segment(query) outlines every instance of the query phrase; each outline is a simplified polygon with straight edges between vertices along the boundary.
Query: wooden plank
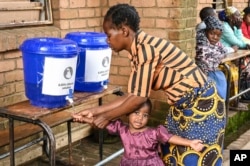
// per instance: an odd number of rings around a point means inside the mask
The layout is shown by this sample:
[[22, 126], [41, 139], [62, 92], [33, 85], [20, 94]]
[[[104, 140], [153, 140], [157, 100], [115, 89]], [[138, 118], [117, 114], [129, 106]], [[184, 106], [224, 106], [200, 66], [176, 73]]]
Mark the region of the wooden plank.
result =
[[[30, 104], [29, 101], [25, 101], [8, 106], [3, 109], [0, 109], [0, 115], [7, 118], [8, 116], [12, 117], [16, 120], [21, 120], [28, 121], [33, 123], [27, 123], [14, 127], [14, 142], [28, 137], [38, 133], [42, 131], [42, 129], [40, 126], [33, 124], [39, 119], [51, 127], [53, 127], [72, 120], [71, 112], [66, 111], [66, 109], [70, 108], [70, 105], [60, 108], [51, 109], [36, 107]], [[79, 92], [74, 92], [74, 105], [77, 106], [79, 105], [95, 99], [98, 99], [104, 96], [118, 92], [121, 92], [121, 87], [109, 86], [110, 87], [102, 92], [93, 93]], [[9, 144], [9, 129], [4, 129], [6, 130], [1, 130], [0, 135], [0, 147]]]
[[[30, 104], [29, 101], [26, 101], [18, 103], [5, 107], [6, 110], [0, 110], [0, 114], [3, 114], [10, 115], [22, 118], [32, 119], [34, 120], [40, 118], [49, 114], [52, 114], [59, 111], [67, 109], [71, 107], [70, 105], [64, 106], [66, 107], [50, 109], [37, 107]], [[112, 94], [121, 91], [121, 87], [111, 86], [109, 86], [108, 89], [107, 89], [102, 92], [93, 93], [79, 92], [74, 92], [74, 105], [77, 106], [79, 105], [95, 99], [98, 99], [109, 94]]]
[[[14, 128], [14, 141], [18, 141], [20, 140], [36, 134], [43, 131], [41, 127], [37, 125], [30, 123], [24, 123], [26, 124], [19, 125], [15, 127]], [[59, 111], [61, 112], [54, 113], [53, 116], [48, 116], [41, 118], [41, 122], [42, 121], [51, 127], [53, 127], [59, 125], [68, 121], [72, 120], [71, 113], [66, 111]], [[8, 128], [4, 130], [1, 130], [0, 135], [0, 147], [4, 146], [8, 144], [9, 144], [9, 130]]]
[[238, 51], [233, 53], [227, 54], [226, 59], [225, 57], [222, 61], [222, 63], [229, 61], [231, 61], [242, 58], [243, 57], [250, 55], [250, 50], [238, 50]]

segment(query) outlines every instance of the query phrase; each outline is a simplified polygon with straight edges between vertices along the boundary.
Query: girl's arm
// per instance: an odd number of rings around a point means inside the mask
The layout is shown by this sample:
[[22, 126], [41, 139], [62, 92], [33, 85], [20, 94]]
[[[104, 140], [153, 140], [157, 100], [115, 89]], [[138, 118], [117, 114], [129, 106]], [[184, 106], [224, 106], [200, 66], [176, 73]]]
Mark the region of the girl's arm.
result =
[[141, 104], [145, 102], [147, 98], [136, 96], [132, 94], [128, 94], [117, 99], [112, 102], [105, 104], [104, 105], [84, 110], [72, 115], [74, 121], [77, 122], [84, 122], [89, 123], [96, 126], [96, 127], [103, 128], [109, 123], [109, 121], [117, 118], [123, 115], [125, 115], [137, 109]]
[[201, 151], [204, 147], [204, 145], [203, 145], [201, 140], [196, 140], [198, 139], [193, 140], [189, 140], [176, 135], [173, 135], [173, 136], [169, 138], [168, 142], [174, 144], [179, 145], [192, 147], [191, 148], [198, 152]]

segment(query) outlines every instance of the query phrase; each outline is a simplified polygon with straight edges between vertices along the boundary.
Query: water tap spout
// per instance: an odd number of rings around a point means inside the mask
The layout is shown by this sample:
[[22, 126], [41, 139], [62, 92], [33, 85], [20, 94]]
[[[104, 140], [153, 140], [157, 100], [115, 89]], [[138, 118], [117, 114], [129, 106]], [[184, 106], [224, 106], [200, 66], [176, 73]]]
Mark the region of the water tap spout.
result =
[[69, 105], [73, 105], [74, 101], [73, 100], [73, 90], [71, 89], [69, 89], [69, 94], [64, 98], [71, 104]]

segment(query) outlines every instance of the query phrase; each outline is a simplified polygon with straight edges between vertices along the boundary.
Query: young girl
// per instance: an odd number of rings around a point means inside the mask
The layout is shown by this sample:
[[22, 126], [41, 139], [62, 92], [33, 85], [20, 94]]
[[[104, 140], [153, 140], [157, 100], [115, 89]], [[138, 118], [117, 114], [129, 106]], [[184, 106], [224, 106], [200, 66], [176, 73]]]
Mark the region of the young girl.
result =
[[[107, 41], [113, 51], [118, 52], [125, 50], [129, 53], [128, 58], [131, 63], [131, 70], [126, 94], [109, 103], [83, 110], [76, 114], [78, 118], [73, 120], [80, 122], [89, 123], [99, 128], [105, 128], [110, 121], [137, 110], [141, 104], [145, 102], [150, 95], [152, 90], [157, 91], [162, 90], [166, 96], [166, 101], [170, 106], [170, 110], [164, 110], [170, 114], [167, 115], [166, 126], [170, 132], [174, 134], [190, 140], [197, 139], [202, 140], [205, 145], [206, 149], [198, 154], [194, 151], [186, 146], [179, 146], [171, 143], [170, 147], [165, 147], [167, 153], [164, 157], [164, 162], [170, 165], [210, 165], [206, 163], [215, 163], [216, 166], [222, 165], [222, 155], [224, 132], [226, 119], [225, 108], [225, 101], [218, 95], [214, 81], [208, 81], [207, 77], [199, 68], [191, 58], [168, 40], [150, 35], [140, 29], [140, 18], [135, 8], [128, 4], [117, 4], [109, 8], [105, 15], [103, 23], [103, 29], [107, 37]], [[91, 118], [90, 114], [94, 117]]]
[[220, 64], [222, 59], [226, 57], [226, 48], [222, 46], [222, 45], [219, 40], [220, 40], [223, 31], [223, 27], [220, 21], [216, 18], [212, 16], [208, 16], [204, 21], [206, 25], [205, 29], [198, 32], [197, 31], [196, 42], [196, 58], [195, 56], [196, 63], [201, 69], [208, 77], [209, 78], [215, 81], [219, 95], [224, 99], [226, 99], [226, 94], [227, 82], [224, 73], [220, 70], [218, 69], [219, 65]]
[[115, 134], [120, 135], [121, 140], [123, 144], [124, 149], [124, 153], [121, 160], [120, 165], [123, 166], [144, 166], [148, 165], [153, 166], [164, 166], [163, 162], [159, 155], [158, 151], [159, 143], [165, 144], [166, 142], [185, 146], [192, 148], [194, 153], [197, 153], [202, 150], [204, 146], [201, 140], [189, 140], [172, 134], [168, 132], [166, 128], [162, 125], [157, 126], [157, 128], [154, 128], [146, 126], [152, 109], [152, 105], [151, 101], [147, 98], [146, 102], [141, 105], [139, 109], [133, 112], [128, 114], [128, 124], [123, 123], [120, 119], [116, 120], [110, 122], [106, 128], [110, 134]]

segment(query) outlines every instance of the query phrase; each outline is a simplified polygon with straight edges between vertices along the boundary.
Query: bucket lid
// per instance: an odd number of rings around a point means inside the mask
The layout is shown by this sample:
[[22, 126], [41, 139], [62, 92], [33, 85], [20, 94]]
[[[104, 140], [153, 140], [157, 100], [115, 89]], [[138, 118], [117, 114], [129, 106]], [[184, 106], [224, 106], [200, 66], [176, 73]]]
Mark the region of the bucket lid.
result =
[[64, 39], [52, 37], [43, 37], [41, 38], [30, 38], [25, 40], [20, 47], [20, 50], [24, 52], [34, 53], [43, 54], [76, 54], [79, 52], [78, 47], [76, 42], [68, 39]]
[[79, 46], [109, 46], [107, 42], [106, 41], [107, 37], [105, 33], [97, 32], [71, 32], [67, 34], [66, 34], [65, 38], [68, 39], [72, 39], [70, 40], [76, 41]]

